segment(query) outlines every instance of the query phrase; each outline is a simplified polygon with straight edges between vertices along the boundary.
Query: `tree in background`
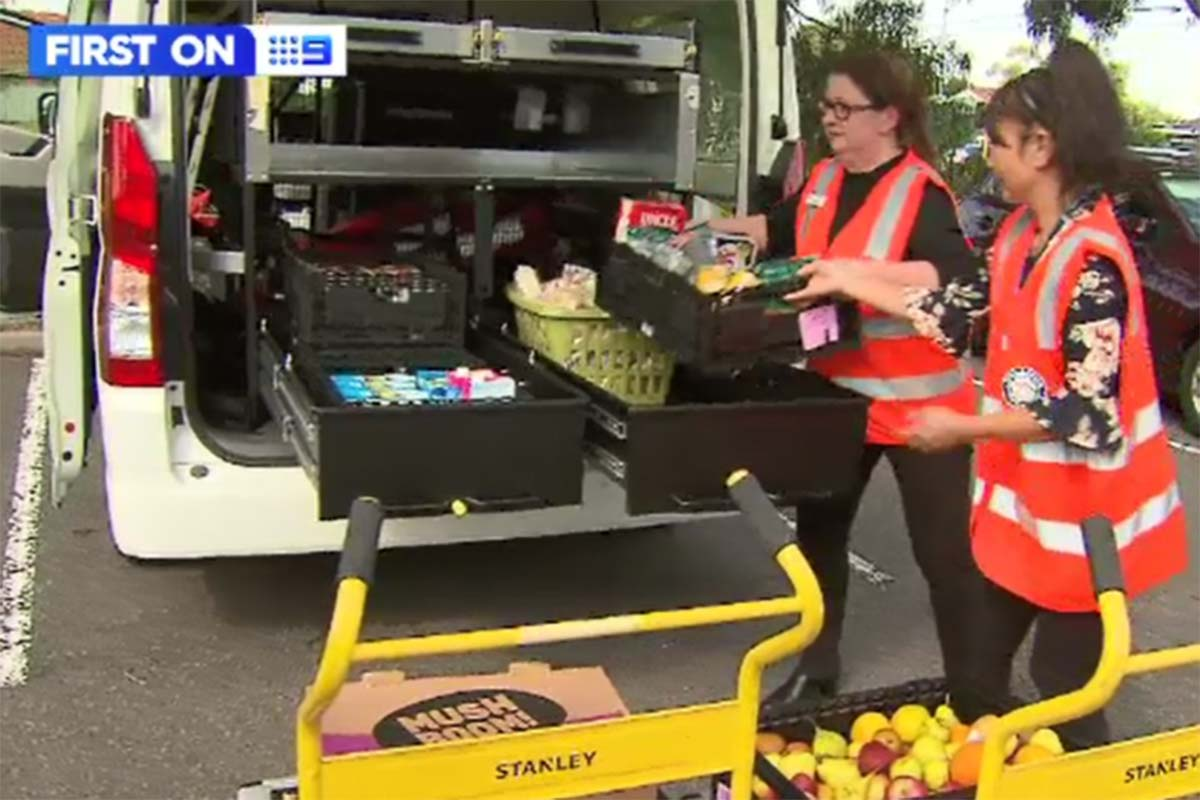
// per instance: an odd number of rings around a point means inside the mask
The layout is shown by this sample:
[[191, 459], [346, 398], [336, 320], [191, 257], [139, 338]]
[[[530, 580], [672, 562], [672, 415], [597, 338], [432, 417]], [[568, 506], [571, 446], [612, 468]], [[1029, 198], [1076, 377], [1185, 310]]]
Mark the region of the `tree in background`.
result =
[[1048, 39], [1053, 43], [1070, 38], [1075, 20], [1079, 20], [1089, 27], [1095, 39], [1100, 40], [1112, 37], [1129, 19], [1134, 9], [1135, 0], [1025, 0], [1025, 13], [1029, 35], [1036, 41]]
[[958, 189], [973, 185], [983, 174], [982, 158], [955, 158], [962, 148], [978, 136], [975, 104], [961, 96], [969, 85], [970, 58], [950, 43], [941, 43], [925, 37], [921, 31], [922, 3], [918, 0], [857, 0], [853, 5], [840, 7], [821, 21], [800, 13], [798, 0], [789, 0], [792, 18], [800, 23], [794, 41], [801, 136], [810, 165], [829, 153], [822, 131], [818, 102], [824, 93], [826, 79], [833, 63], [842, 52], [860, 50], [890, 50], [907, 56], [931, 96], [931, 124], [935, 145], [943, 158], [937, 166], [947, 180]]

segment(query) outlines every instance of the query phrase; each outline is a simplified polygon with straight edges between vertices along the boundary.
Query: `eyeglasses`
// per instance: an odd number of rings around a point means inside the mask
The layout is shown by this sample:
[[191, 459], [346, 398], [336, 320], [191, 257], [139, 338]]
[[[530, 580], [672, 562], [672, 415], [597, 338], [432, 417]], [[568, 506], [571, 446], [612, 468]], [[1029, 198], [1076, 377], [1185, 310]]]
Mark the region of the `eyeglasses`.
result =
[[834, 117], [839, 121], [847, 121], [853, 113], [871, 110], [876, 110], [880, 107], [876, 104], [861, 104], [859, 105], [849, 104], [839, 101], [832, 101], [822, 98], [818, 103], [818, 108], [822, 116], [827, 112], [832, 112]]

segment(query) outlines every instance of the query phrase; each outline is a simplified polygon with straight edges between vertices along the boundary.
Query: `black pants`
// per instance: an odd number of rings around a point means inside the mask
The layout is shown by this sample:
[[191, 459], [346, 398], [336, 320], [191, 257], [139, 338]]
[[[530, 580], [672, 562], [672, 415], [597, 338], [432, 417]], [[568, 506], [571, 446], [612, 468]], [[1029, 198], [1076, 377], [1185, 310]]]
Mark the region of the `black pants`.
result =
[[[968, 675], [980, 698], [1003, 698], [1009, 694], [1014, 656], [1036, 620], [1030, 666], [1031, 678], [1043, 698], [1062, 694], [1081, 688], [1092, 675], [1099, 660], [1103, 637], [1099, 615], [1095, 613], [1063, 613], [1049, 611], [1036, 606], [980, 576], [978, 585], [970, 601], [972, 621], [968, 644]], [[1081, 719], [1055, 726], [1061, 733], [1085, 746], [1111, 741], [1110, 731], [1103, 710]], [[966, 709], [964, 715], [976, 716], [978, 711], [994, 709]]]
[[943, 453], [928, 454], [902, 447], [867, 445], [855, 484], [844, 494], [833, 499], [802, 503], [797, 510], [797, 542], [813, 568], [824, 595], [826, 606], [825, 626], [817, 639], [801, 656], [801, 667], [811, 678], [834, 678], [840, 670], [838, 648], [844, 622], [849, 575], [848, 552], [849, 533], [866, 486], [881, 457], [886, 456], [891, 463], [900, 491], [906, 524], [915, 559], [928, 584], [945, 673], [953, 691], [963, 679], [966, 660], [966, 629], [970, 621], [964, 599], [981, 580], [972, 558], [969, 541], [971, 448], [962, 448]]

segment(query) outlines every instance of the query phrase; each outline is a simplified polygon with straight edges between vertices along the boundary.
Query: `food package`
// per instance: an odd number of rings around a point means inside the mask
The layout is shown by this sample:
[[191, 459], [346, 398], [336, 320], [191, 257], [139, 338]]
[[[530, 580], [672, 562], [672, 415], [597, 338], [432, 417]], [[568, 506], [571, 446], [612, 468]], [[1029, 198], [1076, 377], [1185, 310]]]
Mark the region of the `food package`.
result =
[[519, 266], [514, 277], [514, 283], [519, 292], [525, 297], [562, 309], [575, 310], [595, 307], [596, 297], [596, 273], [590, 269], [576, 264], [565, 264], [561, 276], [545, 283], [540, 282], [535, 269], [527, 265]]
[[682, 232], [687, 224], [689, 215], [685, 206], [678, 203], [657, 202], [627, 198], [622, 198], [614, 238], [617, 243], [626, 243], [630, 231], [639, 228], [654, 228], [667, 231], [672, 234]]

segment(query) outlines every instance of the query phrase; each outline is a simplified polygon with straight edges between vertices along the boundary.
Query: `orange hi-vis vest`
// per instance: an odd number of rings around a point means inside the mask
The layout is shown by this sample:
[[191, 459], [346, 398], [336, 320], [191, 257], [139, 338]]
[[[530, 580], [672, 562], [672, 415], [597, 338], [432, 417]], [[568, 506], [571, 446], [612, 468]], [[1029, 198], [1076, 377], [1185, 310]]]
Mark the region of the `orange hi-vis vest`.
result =
[[[860, 305], [862, 344], [859, 349], [809, 359], [809, 366], [832, 382], [871, 398], [866, 441], [879, 444], [905, 444], [908, 420], [913, 411], [929, 405], [943, 406], [965, 413], [975, 413], [975, 396], [966, 367], [928, 338], [918, 334], [912, 324], [883, 313], [871, 306]], [[936, 171], [911, 151], [873, 187], [865, 202], [831, 241], [830, 235], [845, 170], [831, 159], [819, 162], [801, 193], [796, 218], [796, 255], [830, 258], [864, 258], [899, 262], [905, 254], [927, 183], [946, 188]]]
[[1120, 351], [1110, 354], [1119, 359], [1120, 379], [1118, 405], [1123, 442], [1116, 452], [1089, 451], [1060, 441], [1018, 443], [988, 439], [977, 446], [977, 479], [973, 499], [972, 548], [979, 567], [990, 580], [1039, 607], [1061, 612], [1093, 611], [1096, 606], [1080, 524], [1087, 518], [1101, 514], [1113, 523], [1128, 592], [1131, 597], [1161, 583], [1183, 570], [1187, 561], [1186, 524], [1175, 468], [1161, 416], [1147, 335], [1141, 283], [1132, 253], [1106, 197], [1086, 217], [1065, 223], [1040, 256], [1023, 286], [1022, 271], [1036, 236], [1033, 214], [1023, 207], [1007, 218], [996, 237], [991, 266], [990, 328], [983, 413], [1019, 408], [1039, 398], [1054, 397], [1066, 383], [1061, 331], [1088, 254], [1105, 255], [1119, 267], [1129, 298]]

